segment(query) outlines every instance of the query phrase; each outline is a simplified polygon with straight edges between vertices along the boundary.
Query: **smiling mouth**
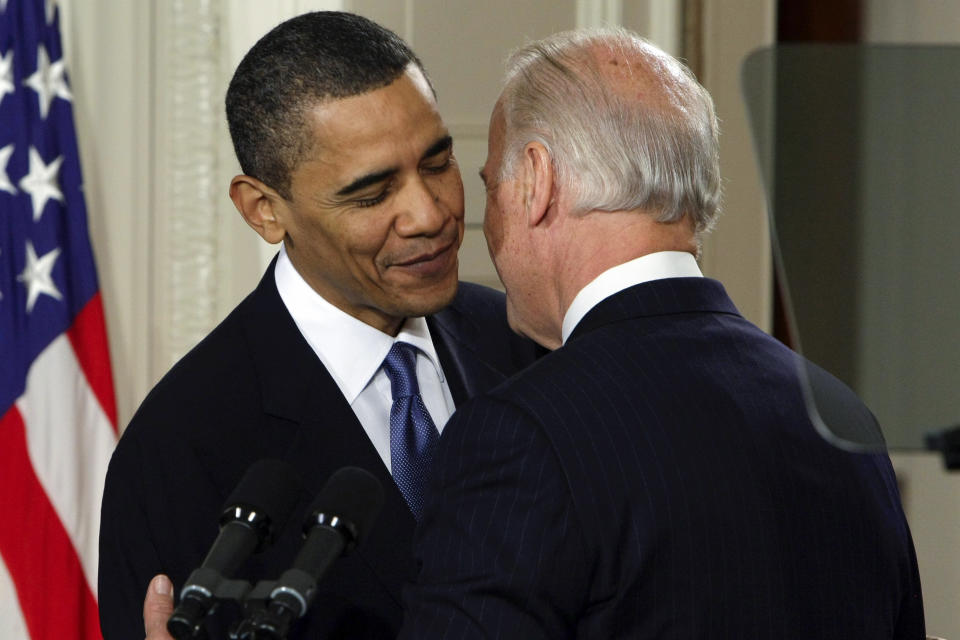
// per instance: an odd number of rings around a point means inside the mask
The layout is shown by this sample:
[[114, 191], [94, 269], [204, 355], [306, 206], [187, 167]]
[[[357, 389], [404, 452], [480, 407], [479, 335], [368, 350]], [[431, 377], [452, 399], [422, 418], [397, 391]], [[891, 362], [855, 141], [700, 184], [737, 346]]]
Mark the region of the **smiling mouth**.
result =
[[393, 266], [402, 267], [413, 267], [422, 264], [428, 263], [442, 257], [456, 245], [452, 242], [434, 252], [421, 254], [413, 258], [403, 261], [394, 263]]
[[457, 259], [457, 242], [453, 241], [434, 251], [420, 254], [409, 259], [392, 263], [390, 268], [397, 273], [404, 273], [419, 279], [434, 279], [447, 277], [452, 269], [456, 271]]

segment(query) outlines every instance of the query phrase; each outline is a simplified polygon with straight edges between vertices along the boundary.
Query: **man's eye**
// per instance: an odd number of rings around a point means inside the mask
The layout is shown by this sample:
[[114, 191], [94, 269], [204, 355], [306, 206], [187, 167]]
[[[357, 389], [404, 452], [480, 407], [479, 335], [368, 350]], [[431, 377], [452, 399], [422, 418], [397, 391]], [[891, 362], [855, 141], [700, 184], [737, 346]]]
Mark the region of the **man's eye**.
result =
[[375, 206], [385, 201], [389, 193], [388, 189], [384, 191], [374, 197], [370, 198], [359, 199], [355, 201], [355, 205], [360, 208], [365, 208]]
[[422, 167], [422, 171], [433, 174], [441, 173], [449, 169], [453, 162], [453, 158], [452, 155], [447, 155], [441, 162]]

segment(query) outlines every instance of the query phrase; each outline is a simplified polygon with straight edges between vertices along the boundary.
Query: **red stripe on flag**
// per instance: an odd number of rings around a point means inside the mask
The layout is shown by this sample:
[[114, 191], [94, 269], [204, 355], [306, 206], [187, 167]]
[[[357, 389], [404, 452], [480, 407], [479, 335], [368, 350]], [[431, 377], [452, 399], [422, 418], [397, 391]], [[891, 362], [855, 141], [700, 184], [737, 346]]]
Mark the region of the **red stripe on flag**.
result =
[[67, 533], [37, 478], [29, 458], [24, 421], [14, 405], [0, 420], [0, 504], [4, 505], [4, 522], [0, 528], [0, 555], [7, 567], [17, 593], [21, 610], [32, 640], [61, 640], [66, 637], [81, 640], [101, 640], [96, 601], [85, 579], [79, 559]]
[[114, 390], [105, 323], [101, 297], [98, 291], [77, 315], [72, 326], [67, 331], [67, 335], [90, 387], [97, 398], [114, 431], [117, 432], [117, 419]]

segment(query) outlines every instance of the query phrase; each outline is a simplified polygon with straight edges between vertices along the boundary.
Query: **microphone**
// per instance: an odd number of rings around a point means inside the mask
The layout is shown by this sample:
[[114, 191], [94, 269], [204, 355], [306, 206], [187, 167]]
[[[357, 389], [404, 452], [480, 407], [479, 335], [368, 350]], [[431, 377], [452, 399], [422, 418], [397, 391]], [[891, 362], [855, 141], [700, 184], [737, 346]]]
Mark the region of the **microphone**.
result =
[[383, 491], [380, 482], [368, 471], [355, 467], [343, 467], [331, 476], [310, 507], [310, 514], [304, 524], [305, 541], [291, 568], [284, 572], [276, 582], [270, 594], [270, 605], [251, 621], [255, 631], [252, 638], [284, 639], [292, 622], [306, 613], [316, 594], [317, 584], [336, 559], [354, 548], [370, 529], [383, 504]]
[[284, 526], [296, 505], [301, 485], [293, 468], [287, 463], [277, 460], [260, 460], [249, 467], [243, 477], [224, 504], [220, 519], [220, 531], [201, 566], [191, 573], [181, 592], [180, 602], [167, 624], [168, 631], [179, 640], [200, 636], [204, 619], [216, 602], [218, 589], [242, 564], [253, 552], [262, 550]]

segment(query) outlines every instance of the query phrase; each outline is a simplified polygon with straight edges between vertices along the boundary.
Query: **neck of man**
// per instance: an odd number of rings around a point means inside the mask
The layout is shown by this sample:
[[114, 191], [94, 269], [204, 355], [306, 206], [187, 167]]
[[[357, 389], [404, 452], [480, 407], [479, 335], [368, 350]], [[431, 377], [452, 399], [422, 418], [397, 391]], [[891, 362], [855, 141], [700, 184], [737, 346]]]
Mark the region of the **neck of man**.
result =
[[627, 211], [593, 211], [576, 216], [566, 216], [564, 229], [558, 236], [560, 247], [554, 281], [556, 308], [556, 326], [561, 327], [564, 316], [577, 294], [588, 284], [608, 269], [648, 254], [664, 251], [681, 251], [696, 255], [698, 246], [690, 217], [685, 215], [680, 221], [669, 223], [657, 222], [655, 212], [631, 210]]

